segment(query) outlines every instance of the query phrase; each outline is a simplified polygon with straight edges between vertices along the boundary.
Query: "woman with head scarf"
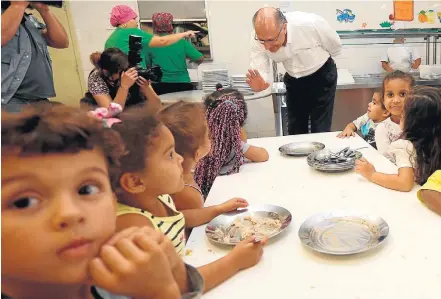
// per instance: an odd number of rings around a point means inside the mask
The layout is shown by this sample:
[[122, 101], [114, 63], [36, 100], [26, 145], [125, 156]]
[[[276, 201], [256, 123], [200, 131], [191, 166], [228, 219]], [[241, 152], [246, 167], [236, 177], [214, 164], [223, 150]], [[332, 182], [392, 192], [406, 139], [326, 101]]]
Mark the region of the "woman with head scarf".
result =
[[[193, 89], [187, 68], [186, 58], [200, 64], [203, 60], [203, 54], [198, 51], [189, 41], [183, 39], [178, 42], [160, 49], [154, 48], [149, 49], [147, 60], [149, 64], [158, 65], [162, 68], [163, 76], [160, 83], [154, 83], [153, 87], [158, 95], [174, 92], [190, 90]], [[152, 19], [154, 33], [161, 37], [166, 38], [172, 36], [173, 28], [173, 16], [169, 13], [154, 13]]]
[[151, 48], [163, 47], [171, 45], [179, 41], [184, 38], [195, 36], [196, 31], [188, 31], [184, 33], [174, 34], [166, 36], [159, 36], [150, 34], [138, 28], [137, 13], [130, 7], [126, 5], [117, 5], [111, 10], [110, 22], [113, 27], [117, 27], [107, 40], [105, 44], [105, 49], [112, 48], [120, 48], [124, 53], [128, 54], [129, 48], [129, 35], [136, 35], [142, 37], [141, 65], [144, 69], [146, 66], [146, 54], [148, 49]]

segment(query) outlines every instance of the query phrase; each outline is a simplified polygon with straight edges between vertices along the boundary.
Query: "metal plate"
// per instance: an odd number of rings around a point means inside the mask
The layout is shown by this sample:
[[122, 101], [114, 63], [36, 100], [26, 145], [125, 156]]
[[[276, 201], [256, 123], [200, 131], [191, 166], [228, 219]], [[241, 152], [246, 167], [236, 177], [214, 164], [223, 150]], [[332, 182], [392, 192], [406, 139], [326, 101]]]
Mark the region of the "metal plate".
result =
[[338, 211], [325, 214], [321, 214], [313, 216], [306, 220], [301, 226], [299, 230], [299, 238], [305, 245], [318, 252], [334, 255], [347, 255], [359, 253], [369, 250], [376, 247], [383, 242], [388, 235], [389, 231], [389, 226], [382, 218], [378, 217], [360, 214]]
[[321, 143], [317, 142], [296, 142], [292, 143], [286, 144], [280, 147], [279, 150], [282, 154], [290, 156], [306, 156], [316, 151], [317, 151], [321, 150], [325, 148], [325, 145]]
[[330, 151], [325, 149], [311, 153], [307, 158], [307, 162], [309, 166], [317, 170], [325, 172], [342, 172], [350, 170], [354, 168], [355, 164], [355, 160], [359, 159], [363, 156], [361, 152], [357, 151], [353, 152], [356, 154], [353, 157], [349, 158], [344, 162], [335, 162], [325, 163], [317, 161], [317, 158], [330, 155], [332, 153]]
[[248, 223], [248, 221], [243, 219], [250, 216], [254, 219], [268, 218], [280, 221], [280, 226], [276, 229], [271, 228], [270, 230], [266, 230], [264, 225], [261, 230], [255, 233], [257, 239], [261, 239], [264, 235], [271, 238], [277, 235], [286, 229], [292, 221], [292, 217], [290, 212], [284, 208], [273, 205], [253, 205], [245, 209], [240, 210], [220, 215], [211, 221], [207, 226], [205, 232], [210, 241], [225, 245], [235, 245], [245, 238], [241, 237], [246, 231], [240, 228], [234, 230], [232, 225], [235, 220], [239, 219], [241, 223]]

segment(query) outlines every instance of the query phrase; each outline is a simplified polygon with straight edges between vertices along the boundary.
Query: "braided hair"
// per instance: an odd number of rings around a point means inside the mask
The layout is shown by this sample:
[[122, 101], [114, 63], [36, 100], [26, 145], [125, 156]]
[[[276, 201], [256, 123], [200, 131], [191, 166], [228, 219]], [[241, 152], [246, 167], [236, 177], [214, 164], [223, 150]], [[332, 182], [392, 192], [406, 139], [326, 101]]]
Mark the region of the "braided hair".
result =
[[221, 167], [228, 163], [231, 156], [234, 156], [233, 166], [231, 170], [225, 174], [237, 173], [243, 162], [243, 156], [241, 142], [241, 129], [245, 122], [247, 115], [247, 107], [243, 95], [238, 91], [234, 89], [224, 89], [218, 88], [218, 90], [208, 96], [205, 101], [206, 115], [212, 145], [211, 151], [207, 156], [200, 160], [195, 170], [195, 180], [200, 187], [204, 196], [207, 196], [215, 179], [218, 175]]

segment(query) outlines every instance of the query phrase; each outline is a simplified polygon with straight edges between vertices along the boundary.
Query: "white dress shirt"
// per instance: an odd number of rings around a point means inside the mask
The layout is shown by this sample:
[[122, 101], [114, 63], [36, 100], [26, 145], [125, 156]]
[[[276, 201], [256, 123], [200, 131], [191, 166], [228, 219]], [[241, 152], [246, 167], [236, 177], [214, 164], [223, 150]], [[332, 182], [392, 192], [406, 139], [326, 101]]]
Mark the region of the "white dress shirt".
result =
[[342, 47], [340, 38], [335, 30], [330, 27], [326, 20], [315, 14], [297, 11], [284, 14], [287, 20], [287, 37], [286, 46], [283, 46], [275, 53], [265, 50], [264, 46], [260, 42], [255, 40], [255, 32], [252, 33], [251, 50], [251, 61], [250, 68], [258, 70], [267, 83], [272, 82], [270, 67], [270, 59], [283, 63], [284, 67], [290, 76], [297, 78], [305, 77], [312, 74], [321, 68], [326, 62], [330, 55], [333, 57], [341, 53]]
[[421, 57], [415, 49], [406, 46], [402, 44], [396, 44], [389, 48], [388, 47], [387, 53], [382, 57], [382, 61], [389, 63], [390, 67], [394, 70], [399, 70], [405, 72], [409, 72], [414, 61]]

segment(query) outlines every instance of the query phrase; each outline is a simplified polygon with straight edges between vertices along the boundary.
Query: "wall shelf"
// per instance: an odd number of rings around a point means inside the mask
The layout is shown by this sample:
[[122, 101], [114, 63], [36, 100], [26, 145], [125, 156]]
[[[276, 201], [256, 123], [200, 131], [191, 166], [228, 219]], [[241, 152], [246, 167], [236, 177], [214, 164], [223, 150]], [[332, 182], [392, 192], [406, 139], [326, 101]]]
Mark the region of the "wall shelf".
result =
[[395, 30], [391, 29], [381, 29], [365, 30], [343, 31], [337, 31], [341, 39], [367, 38], [372, 38], [395, 37], [416, 37], [437, 36], [441, 36], [441, 29], [435, 28], [437, 29], [399, 29]]

